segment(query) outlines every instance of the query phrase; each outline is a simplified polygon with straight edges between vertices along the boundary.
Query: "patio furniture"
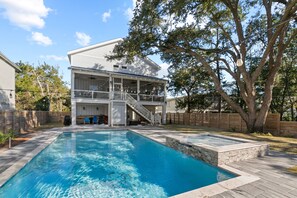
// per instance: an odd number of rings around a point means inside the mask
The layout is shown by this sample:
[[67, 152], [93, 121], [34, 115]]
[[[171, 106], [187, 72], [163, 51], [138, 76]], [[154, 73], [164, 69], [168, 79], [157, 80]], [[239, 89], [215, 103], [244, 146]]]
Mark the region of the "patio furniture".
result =
[[90, 124], [90, 120], [89, 117], [85, 117], [84, 120], [84, 124]]
[[93, 118], [93, 124], [98, 124], [98, 118], [99, 117], [95, 116]]

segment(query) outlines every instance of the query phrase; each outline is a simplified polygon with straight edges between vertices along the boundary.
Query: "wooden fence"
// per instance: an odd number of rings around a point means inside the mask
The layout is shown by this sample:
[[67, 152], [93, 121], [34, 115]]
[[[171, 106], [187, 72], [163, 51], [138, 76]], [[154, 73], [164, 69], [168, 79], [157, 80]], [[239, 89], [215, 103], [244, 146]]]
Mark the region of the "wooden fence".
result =
[[7, 133], [12, 128], [15, 132], [19, 132], [26, 131], [31, 128], [34, 128], [47, 123], [60, 122], [62, 122], [65, 115], [70, 115], [70, 112], [57, 112], [37, 111], [0, 111], [0, 131]]
[[[192, 114], [186, 113], [167, 113], [166, 118], [166, 123], [169, 124], [192, 125], [209, 127], [218, 128], [230, 131], [245, 131], [247, 130], [245, 122], [241, 118], [239, 114], [235, 113], [190, 113]], [[264, 131], [270, 132], [274, 135], [279, 135], [292, 136], [297, 137], [297, 121], [286, 122], [288, 121], [280, 121], [280, 114], [269, 114], [267, 117], [266, 122], [264, 126]]]

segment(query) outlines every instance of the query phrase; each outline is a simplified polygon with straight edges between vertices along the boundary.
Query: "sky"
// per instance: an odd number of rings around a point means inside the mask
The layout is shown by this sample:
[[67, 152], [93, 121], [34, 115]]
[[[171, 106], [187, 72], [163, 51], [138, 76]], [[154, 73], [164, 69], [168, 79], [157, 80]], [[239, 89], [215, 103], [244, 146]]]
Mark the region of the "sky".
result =
[[[81, 0], [0, 0], [0, 51], [8, 57], [11, 61], [16, 62], [22, 61], [37, 66], [45, 62], [48, 64], [59, 67], [59, 71], [65, 81], [70, 83], [70, 71], [68, 68], [70, 65], [67, 56], [67, 52], [72, 50], [110, 40], [127, 36], [128, 32], [128, 25], [133, 16], [133, 9], [137, 0], [89, 0], [85, 1]], [[151, 59], [161, 66], [162, 70], [158, 73], [160, 78], [167, 74], [167, 64], [161, 62], [157, 56], [152, 56]]]

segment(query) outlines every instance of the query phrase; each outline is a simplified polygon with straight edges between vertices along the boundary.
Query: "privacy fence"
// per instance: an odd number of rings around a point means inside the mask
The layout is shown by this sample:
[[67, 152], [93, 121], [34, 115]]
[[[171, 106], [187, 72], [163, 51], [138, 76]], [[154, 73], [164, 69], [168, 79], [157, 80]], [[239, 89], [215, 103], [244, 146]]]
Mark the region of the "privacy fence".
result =
[[62, 122], [65, 115], [70, 115], [70, 112], [59, 112], [37, 111], [0, 111], [0, 131], [4, 132], [5, 133], [12, 129], [16, 132], [26, 131], [32, 128], [36, 128], [37, 127], [48, 123], [61, 122]]
[[[198, 126], [203, 126], [222, 129], [230, 131], [245, 131], [247, 130], [245, 122], [241, 118], [239, 114], [235, 113], [167, 113], [166, 118], [167, 124], [191, 125]], [[264, 131], [272, 133], [273, 135], [292, 136], [297, 137], [297, 121], [280, 121], [280, 114], [269, 114], [264, 127]]]

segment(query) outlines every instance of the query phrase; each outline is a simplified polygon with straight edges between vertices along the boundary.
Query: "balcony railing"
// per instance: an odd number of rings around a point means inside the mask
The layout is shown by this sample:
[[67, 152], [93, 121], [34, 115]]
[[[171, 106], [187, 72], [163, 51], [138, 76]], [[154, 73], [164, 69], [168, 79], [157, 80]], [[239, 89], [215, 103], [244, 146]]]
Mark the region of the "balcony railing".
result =
[[109, 94], [111, 93], [107, 92], [101, 91], [83, 90], [74, 90], [74, 97], [76, 98], [80, 98], [97, 99], [108, 99], [110, 98]]
[[[118, 91], [111, 92], [101, 91], [83, 90], [74, 90], [74, 98], [80, 98], [97, 99], [110, 100], [108, 99], [117, 100], [126, 100], [125, 96], [125, 92], [116, 92]], [[151, 102], [163, 102], [165, 101], [165, 97], [162, 95], [157, 95], [137, 94], [130, 94], [131, 97], [138, 101]]]

